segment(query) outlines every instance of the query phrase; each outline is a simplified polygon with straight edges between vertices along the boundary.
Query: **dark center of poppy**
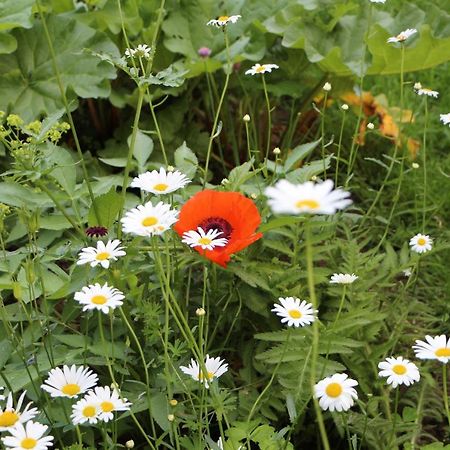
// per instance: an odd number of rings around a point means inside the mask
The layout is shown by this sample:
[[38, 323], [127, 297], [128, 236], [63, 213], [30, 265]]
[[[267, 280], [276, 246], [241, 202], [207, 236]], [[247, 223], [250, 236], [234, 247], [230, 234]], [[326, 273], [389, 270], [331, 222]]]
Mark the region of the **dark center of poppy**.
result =
[[230, 223], [226, 220], [222, 218], [218, 217], [209, 217], [201, 222], [199, 225], [205, 232], [215, 229], [223, 233], [218, 237], [229, 239], [232, 233], [233, 229]]

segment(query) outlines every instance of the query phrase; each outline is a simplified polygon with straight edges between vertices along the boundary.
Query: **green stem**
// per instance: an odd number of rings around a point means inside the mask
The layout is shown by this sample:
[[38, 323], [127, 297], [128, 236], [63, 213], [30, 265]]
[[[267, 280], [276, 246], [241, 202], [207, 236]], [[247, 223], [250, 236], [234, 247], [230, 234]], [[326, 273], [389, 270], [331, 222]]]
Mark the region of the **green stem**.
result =
[[271, 133], [272, 129], [271, 116], [271, 111], [270, 102], [268, 94], [266, 82], [264, 72], [262, 75], [262, 80], [265, 99], [267, 111], [267, 135], [266, 152], [265, 156], [266, 162], [268, 159], [271, 142]]
[[[312, 324], [313, 337], [312, 342], [312, 355], [310, 377], [310, 386], [317, 420], [319, 427], [320, 434], [323, 446], [325, 450], [330, 450], [330, 446], [327, 435], [321, 409], [318, 400], [315, 395], [315, 391], [317, 363], [319, 338], [318, 320], [316, 318]], [[308, 220], [305, 227], [306, 237], [306, 249], [307, 271], [307, 276], [310, 300], [313, 306], [313, 310], [317, 310], [318, 305], [315, 291], [313, 257], [313, 249], [311, 241], [311, 233], [309, 220]]]
[[205, 163], [203, 184], [203, 188], [205, 187], [207, 179], [207, 175], [211, 156], [212, 146], [213, 141], [216, 136], [218, 122], [220, 114], [227, 90], [232, 69], [229, 48], [228, 36], [225, 27], [224, 32], [224, 36], [226, 49], [227, 59], [227, 68], [225, 81], [224, 85], [214, 119], [213, 125], [209, 139], [206, 157]]
[[443, 389], [444, 403], [445, 411], [446, 413], [449, 426], [450, 426], [450, 413], [448, 397], [447, 378], [447, 366], [446, 364], [442, 364], [442, 369]]
[[340, 132], [338, 146], [338, 151], [336, 161], [335, 183], [335, 186], [338, 186], [338, 180], [339, 168], [341, 151], [342, 143], [343, 133], [346, 117], [346, 112], [347, 111], [343, 110], [343, 119], [342, 117]]
[[425, 233], [426, 217], [427, 193], [427, 168], [426, 164], [427, 162], [426, 158], [427, 142], [428, 120], [428, 101], [425, 95], [425, 122], [423, 136], [423, 199], [422, 222], [422, 233]]
[[328, 93], [329, 92], [325, 91], [324, 101], [322, 110], [321, 119], [321, 153], [323, 164], [323, 165], [324, 176], [326, 180], [327, 175], [325, 159], [325, 115], [327, 104]]
[[392, 418], [393, 424], [391, 436], [389, 442], [389, 448], [397, 448], [396, 439], [396, 432], [397, 418], [397, 414], [399, 398], [399, 387], [397, 387], [395, 392], [395, 396], [393, 414], [393, 420]]

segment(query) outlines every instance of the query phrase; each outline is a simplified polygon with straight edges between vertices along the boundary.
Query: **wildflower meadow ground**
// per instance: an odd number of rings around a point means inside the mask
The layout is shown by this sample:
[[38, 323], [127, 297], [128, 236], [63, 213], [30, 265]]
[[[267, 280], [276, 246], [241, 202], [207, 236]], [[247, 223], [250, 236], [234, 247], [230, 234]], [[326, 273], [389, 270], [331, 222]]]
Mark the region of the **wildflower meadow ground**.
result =
[[450, 232], [450, 153], [450, 29], [449, 0], [223, 0], [2, 0], [0, 6], [0, 448], [18, 450], [168, 449], [179, 450], [341, 450], [450, 450], [450, 420], [448, 366], [450, 359]]

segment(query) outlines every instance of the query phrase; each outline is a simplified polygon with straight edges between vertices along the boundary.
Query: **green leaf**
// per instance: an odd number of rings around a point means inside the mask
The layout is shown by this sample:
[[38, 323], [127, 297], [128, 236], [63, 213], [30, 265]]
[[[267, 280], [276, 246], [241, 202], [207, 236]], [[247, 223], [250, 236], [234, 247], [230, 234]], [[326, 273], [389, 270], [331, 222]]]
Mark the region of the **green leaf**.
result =
[[175, 150], [174, 158], [176, 167], [185, 174], [188, 178], [193, 179], [197, 170], [198, 164], [198, 159], [193, 151], [187, 146], [185, 140], [182, 145]]
[[244, 163], [243, 164], [232, 169], [228, 177], [229, 183], [227, 186], [230, 190], [234, 191], [239, 190], [239, 187], [256, 174], [251, 171], [253, 163], [253, 157], [252, 160]]
[[46, 207], [52, 205], [51, 201], [45, 194], [36, 192], [27, 187], [18, 184], [16, 183], [4, 182], [0, 184], [0, 202], [11, 206], [20, 207]]
[[[138, 163], [139, 167], [142, 172], [145, 165], [153, 150], [154, 146], [153, 140], [147, 135], [141, 131], [137, 130], [135, 143], [133, 151], [133, 156]], [[132, 135], [130, 135], [127, 140], [128, 146], [130, 146]]]
[[186, 70], [182, 70], [182, 71], [175, 69], [173, 65], [172, 65], [154, 75], [151, 75], [147, 77], [141, 79], [142, 84], [158, 85], [162, 85], [168, 87], [177, 87], [181, 86], [184, 82], [186, 78], [185, 75], [189, 72]]
[[98, 223], [94, 209], [94, 205], [92, 205], [89, 211], [88, 218], [88, 222], [90, 226], [100, 225], [109, 228], [112, 226], [116, 218], [120, 211], [121, 207], [121, 196], [115, 192], [115, 188], [111, 188], [111, 190], [107, 193], [99, 196], [95, 198], [94, 202], [99, 216], [100, 223]]
[[312, 152], [317, 146], [320, 143], [321, 139], [308, 143], [300, 145], [294, 148], [286, 159], [284, 166], [284, 170], [287, 172], [298, 162], [302, 160]]
[[0, 53], [10, 53], [16, 50], [17, 44], [16, 38], [7, 32], [15, 28], [32, 28], [32, 8], [34, 4], [34, 0], [2, 0], [0, 3]]
[[286, 175], [287, 180], [293, 183], [303, 183], [310, 180], [314, 176], [319, 174], [323, 172], [330, 167], [331, 157], [330, 155], [323, 160], [314, 161], [309, 164], [305, 166], [295, 170]]
[[[0, 60], [0, 109], [6, 110], [10, 107], [26, 121], [32, 120], [42, 113], [51, 114], [63, 106], [60, 93], [53, 69], [51, 56], [41, 22], [37, 22], [31, 30], [16, 29], [13, 33], [18, 43], [18, 50], [13, 54], [5, 56]], [[107, 97], [110, 91], [109, 80], [117, 75], [113, 66], [82, 50], [89, 48], [98, 51], [106, 51], [111, 54], [118, 54], [118, 50], [106, 36], [66, 16], [48, 17], [47, 24], [56, 55], [56, 62], [60, 72], [62, 82], [69, 100], [75, 99], [77, 95], [84, 98]]]

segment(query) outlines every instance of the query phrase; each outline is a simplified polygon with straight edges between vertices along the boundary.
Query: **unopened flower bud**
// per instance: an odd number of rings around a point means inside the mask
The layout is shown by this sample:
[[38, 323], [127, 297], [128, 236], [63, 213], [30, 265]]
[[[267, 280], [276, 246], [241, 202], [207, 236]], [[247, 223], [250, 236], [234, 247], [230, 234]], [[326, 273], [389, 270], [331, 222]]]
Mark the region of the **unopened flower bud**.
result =
[[227, 178], [224, 178], [221, 182], [221, 184], [225, 186], [226, 185], [230, 182], [229, 181]]
[[176, 399], [171, 399], [169, 402], [170, 405], [174, 407], [175, 406], [179, 403], [178, 402]]
[[349, 105], [348, 104], [344, 104], [341, 106], [342, 110], [347, 111], [349, 109]]
[[174, 166], [170, 165], [167, 166], [167, 171], [169, 172], [173, 172], [175, 170]]
[[173, 422], [175, 420], [175, 416], [173, 414], [169, 414], [167, 417], [167, 419], [171, 422]]
[[317, 176], [315, 175], [314, 174], [311, 178], [311, 181], [316, 181], [317, 180]]
[[273, 154], [278, 155], [282, 152], [281, 151], [280, 148], [276, 147], [275, 149], [274, 147]]
[[326, 82], [323, 86], [323, 90], [327, 92], [331, 91], [332, 87], [330, 83], [328, 82]]
[[249, 114], [245, 114], [243, 117], [243, 121], [246, 122], [250, 122], [251, 119]]
[[133, 440], [129, 440], [125, 443], [125, 447], [129, 449], [130, 449], [134, 448], [135, 444]]
[[375, 127], [373, 123], [369, 122], [367, 125], [367, 127], [369, 130], [373, 130]]
[[206, 313], [205, 309], [203, 308], [197, 308], [196, 311], [196, 315], [200, 317], [205, 315]]
[[414, 169], [418, 169], [420, 167], [418, 163], [414, 162], [412, 164], [412, 168]]
[[211, 55], [212, 51], [210, 48], [206, 47], [200, 47], [197, 52], [200, 57], [205, 58], [209, 57]]
[[420, 82], [416, 82], [414, 85], [414, 89], [417, 90], [423, 89], [422, 88], [422, 86]]
[[250, 196], [253, 200], [256, 200], [258, 196], [256, 193], [251, 193]]

